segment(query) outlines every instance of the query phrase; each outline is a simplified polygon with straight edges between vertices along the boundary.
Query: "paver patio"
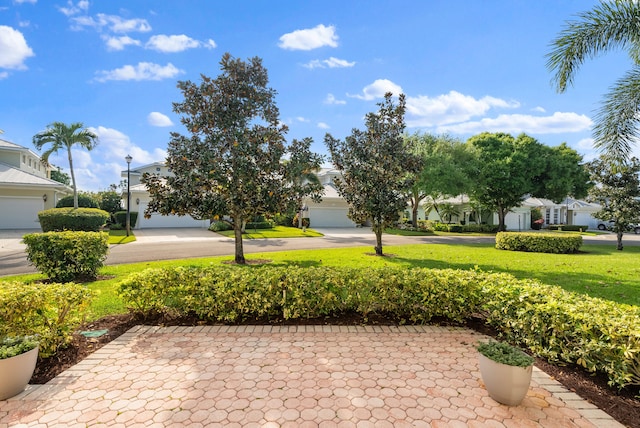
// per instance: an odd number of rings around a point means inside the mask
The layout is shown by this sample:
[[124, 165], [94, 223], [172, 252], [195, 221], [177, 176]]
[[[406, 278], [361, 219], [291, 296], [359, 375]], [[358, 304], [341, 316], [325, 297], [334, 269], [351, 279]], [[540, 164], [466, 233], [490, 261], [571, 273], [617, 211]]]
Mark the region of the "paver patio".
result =
[[106, 425], [128, 427], [202, 426], [247, 427], [414, 427], [418, 426], [447, 427], [622, 427], [605, 413], [567, 390], [540, 370], [535, 369], [529, 394], [519, 407], [506, 407], [489, 398], [480, 378], [475, 344], [486, 337], [469, 329], [431, 326], [235, 326], [159, 327], [137, 326], [45, 385], [31, 386], [19, 396], [0, 402], [0, 426], [22, 426], [37, 427]]

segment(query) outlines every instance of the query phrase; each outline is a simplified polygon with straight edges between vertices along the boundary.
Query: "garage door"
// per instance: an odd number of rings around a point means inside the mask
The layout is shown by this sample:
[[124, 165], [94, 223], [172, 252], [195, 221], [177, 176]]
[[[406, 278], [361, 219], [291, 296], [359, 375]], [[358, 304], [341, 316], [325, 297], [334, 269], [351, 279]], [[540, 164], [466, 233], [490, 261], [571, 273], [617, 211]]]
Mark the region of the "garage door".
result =
[[347, 217], [348, 209], [346, 208], [322, 208], [310, 207], [309, 213], [310, 223], [312, 228], [330, 228], [351, 227], [355, 227], [355, 223]]
[[40, 228], [37, 213], [44, 209], [44, 203], [41, 197], [0, 197], [0, 229], [33, 229]]
[[143, 214], [146, 209], [146, 204], [142, 203], [140, 206], [136, 228], [140, 229], [147, 228], [206, 228], [208, 225], [208, 221], [204, 220], [196, 220], [189, 216], [188, 215], [184, 216], [171, 215], [165, 216], [158, 214], [154, 214], [148, 219], [144, 218]]

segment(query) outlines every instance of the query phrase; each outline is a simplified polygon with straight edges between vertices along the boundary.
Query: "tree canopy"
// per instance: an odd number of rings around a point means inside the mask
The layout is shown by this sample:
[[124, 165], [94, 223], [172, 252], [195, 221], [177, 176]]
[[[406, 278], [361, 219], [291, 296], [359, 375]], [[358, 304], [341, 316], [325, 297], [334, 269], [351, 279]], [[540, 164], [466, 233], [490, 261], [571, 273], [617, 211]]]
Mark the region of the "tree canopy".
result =
[[417, 134], [405, 136], [405, 142], [413, 153], [419, 158], [421, 167], [408, 193], [410, 202], [412, 206], [412, 225], [417, 228], [417, 213], [420, 202], [428, 198], [431, 205], [439, 215], [445, 215], [440, 212], [437, 200], [470, 192], [472, 179], [470, 175], [473, 162], [473, 154], [468, 150], [468, 146], [459, 140], [447, 135]]
[[260, 58], [254, 57], [245, 62], [225, 53], [220, 62], [221, 74], [214, 79], [201, 74], [201, 84], [181, 80], [177, 85], [185, 99], [172, 105], [174, 112], [182, 115], [181, 121], [190, 135], [186, 136], [175, 132], [171, 134], [166, 162], [172, 173], [165, 177], [147, 174], [143, 178], [152, 198], [145, 212], [147, 218], [153, 212], [164, 214], [191, 215], [196, 218], [225, 218], [233, 225], [236, 245], [235, 263], [245, 263], [242, 241], [243, 223], [256, 215], [284, 212], [306, 195], [318, 201], [321, 196], [322, 186], [297, 180], [301, 171], [309, 171], [319, 168], [323, 158], [310, 151], [311, 139], [295, 140], [288, 146], [285, 140], [287, 127], [279, 121], [279, 111], [275, 102], [276, 91], [268, 86], [268, 75]]
[[88, 150], [92, 150], [98, 143], [98, 136], [94, 133], [84, 128], [83, 124], [78, 122], [67, 125], [61, 122], [54, 122], [48, 125], [46, 129], [36, 134], [33, 138], [33, 143], [37, 150], [41, 150], [46, 144], [52, 144], [41, 156], [42, 162], [48, 164], [50, 155], [57, 152], [61, 149], [66, 149], [71, 176], [74, 200], [74, 208], [78, 208], [78, 194], [71, 150], [74, 145], [78, 145]]
[[612, 50], [622, 49], [627, 51], [633, 62], [631, 70], [617, 80], [607, 95], [595, 118], [595, 125], [593, 129], [594, 144], [611, 157], [620, 160], [628, 157], [633, 145], [637, 143], [638, 129], [640, 122], [638, 107], [640, 103], [640, 1], [602, 1], [591, 10], [579, 14], [576, 20], [569, 21], [559, 35], [552, 42], [552, 50], [547, 55], [547, 68], [554, 73], [553, 82], [559, 92], [565, 92], [568, 86], [573, 84], [576, 73], [585, 60], [593, 58]]
[[391, 93], [386, 93], [383, 102], [378, 103], [379, 109], [378, 113], [368, 113], [365, 120], [366, 130], [353, 129], [351, 135], [344, 140], [336, 139], [327, 133], [324, 141], [330, 152], [332, 164], [341, 172], [342, 177], [334, 181], [338, 193], [345, 199], [349, 206], [348, 216], [355, 222], [360, 224], [370, 221], [376, 237], [375, 253], [383, 256], [381, 236], [384, 228], [397, 221], [400, 212], [405, 210], [407, 202], [406, 189], [410, 187], [414, 176], [419, 170], [419, 161], [404, 141], [403, 134], [404, 128], [405, 96], [401, 94], [396, 105], [393, 101]]
[[476, 155], [474, 179], [471, 196], [482, 205], [496, 211], [499, 219], [499, 230], [505, 230], [505, 216], [513, 208], [519, 206], [527, 195], [551, 199], [558, 203], [568, 195], [584, 197], [589, 186], [589, 177], [581, 163], [582, 157], [574, 150], [564, 144], [557, 147], [546, 146], [526, 134], [520, 134], [517, 138], [505, 133], [482, 133], [469, 139], [467, 143]]
[[640, 223], [640, 163], [636, 157], [624, 162], [613, 162], [604, 156], [589, 163], [588, 167], [591, 174], [591, 178], [595, 184], [590, 191], [590, 197], [604, 207], [593, 216], [604, 221], [613, 221], [613, 230], [617, 235], [617, 249], [622, 251], [623, 247], [622, 241], [623, 233], [631, 229], [635, 224]]

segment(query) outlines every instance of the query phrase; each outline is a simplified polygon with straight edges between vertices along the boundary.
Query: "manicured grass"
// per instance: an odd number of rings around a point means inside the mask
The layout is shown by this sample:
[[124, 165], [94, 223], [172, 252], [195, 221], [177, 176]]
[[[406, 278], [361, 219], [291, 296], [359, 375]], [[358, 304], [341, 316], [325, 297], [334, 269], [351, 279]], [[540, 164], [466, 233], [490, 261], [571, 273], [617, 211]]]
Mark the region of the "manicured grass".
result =
[[[307, 237], [320, 237], [324, 235], [312, 229], [308, 228], [304, 231], [298, 228], [281, 226], [276, 226], [271, 229], [246, 229], [246, 233], [242, 235], [244, 239], [286, 238]], [[225, 231], [215, 232], [224, 236], [232, 238], [234, 237], [234, 230]]]
[[429, 231], [419, 231], [405, 230], [393, 228], [388, 228], [384, 230], [384, 234], [388, 234], [402, 236], [433, 236], [435, 232]]
[[[291, 266], [347, 266], [368, 269], [388, 266], [465, 269], [480, 269], [484, 271], [507, 272], [519, 278], [535, 278], [547, 284], [557, 285], [567, 290], [617, 302], [640, 306], [640, 266], [638, 262], [640, 255], [640, 247], [626, 246], [623, 252], [617, 251], [613, 245], [584, 245], [580, 254], [551, 254], [504, 251], [495, 249], [492, 244], [417, 244], [419, 245], [384, 246], [385, 257], [372, 256], [373, 248], [365, 247], [273, 252], [246, 254], [247, 259], [268, 259], [274, 265]], [[129, 274], [148, 268], [159, 268], [169, 266], [206, 266], [232, 260], [232, 256], [219, 257], [150, 262], [122, 265], [106, 266], [99, 272], [105, 279], [86, 284], [89, 288], [99, 293], [93, 304], [89, 319], [96, 319], [106, 315], [126, 312], [126, 308], [117, 295], [118, 282]], [[0, 281], [13, 280], [30, 281], [42, 278], [40, 274], [0, 277]]]
[[129, 237], [126, 236], [126, 230], [109, 230], [109, 245], [116, 244], [124, 244], [136, 241], [136, 237], [134, 235], [132, 231]]

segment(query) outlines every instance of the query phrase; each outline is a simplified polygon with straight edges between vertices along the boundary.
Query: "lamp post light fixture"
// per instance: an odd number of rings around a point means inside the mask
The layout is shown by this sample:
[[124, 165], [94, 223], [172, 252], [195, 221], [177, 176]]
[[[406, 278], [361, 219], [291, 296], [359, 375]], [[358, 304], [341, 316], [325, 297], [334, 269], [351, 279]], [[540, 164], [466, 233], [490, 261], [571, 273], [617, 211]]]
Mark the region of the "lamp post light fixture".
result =
[[126, 223], [126, 236], [128, 237], [130, 234], [130, 178], [130, 164], [133, 158], [128, 154], [125, 158], [127, 165], [127, 200]]

